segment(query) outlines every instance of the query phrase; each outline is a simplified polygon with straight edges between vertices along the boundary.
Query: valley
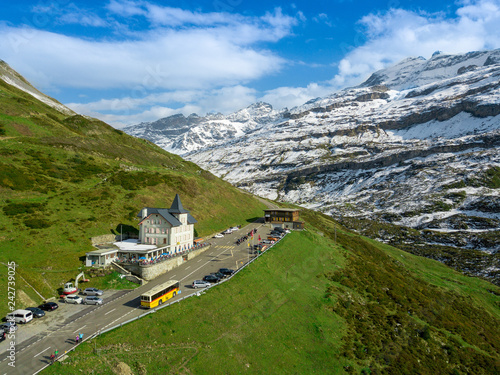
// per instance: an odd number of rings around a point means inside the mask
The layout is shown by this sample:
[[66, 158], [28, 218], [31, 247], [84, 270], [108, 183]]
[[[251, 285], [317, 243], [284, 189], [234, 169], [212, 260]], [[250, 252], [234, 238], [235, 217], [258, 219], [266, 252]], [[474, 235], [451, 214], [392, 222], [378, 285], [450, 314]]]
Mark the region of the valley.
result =
[[[437, 261], [407, 253], [415, 247], [428, 257], [435, 244], [456, 235], [460, 245], [443, 248], [439, 261], [456, 259], [452, 251], [471, 250], [471, 256], [460, 265], [478, 275], [490, 266], [496, 239], [498, 184], [495, 115], [480, 118], [479, 131], [442, 129], [436, 139], [395, 137], [395, 125], [379, 123], [379, 133], [365, 123], [354, 126], [334, 120], [336, 110], [349, 106], [351, 121], [375, 119], [399, 96], [393, 88], [351, 88], [347, 99], [337, 94], [276, 115], [269, 105], [259, 103], [234, 115], [241, 122], [234, 132], [219, 132], [224, 142], [204, 146], [185, 157], [193, 160], [204, 155], [213, 173], [146, 140], [134, 137], [93, 118], [66, 112], [50, 99], [38, 100], [26, 86], [12, 85], [0, 78], [0, 232], [2, 243], [0, 262], [16, 262], [16, 307], [23, 307], [56, 298], [65, 282], [71, 280], [84, 266], [84, 253], [93, 249], [91, 238], [105, 234], [136, 233], [136, 214], [141, 207], [165, 207], [178, 192], [186, 209], [198, 220], [195, 236], [206, 237], [229, 227], [253, 223], [268, 205], [247, 191], [275, 199], [273, 207], [293, 207], [293, 202], [301, 204], [300, 215], [306, 229], [292, 232], [226, 283], [84, 342], [61, 361], [43, 370], [48, 374], [116, 374], [206, 373], [208, 368], [215, 373], [326, 373], [330, 374], [445, 373], [497, 374], [499, 370], [500, 287], [478, 277], [469, 277]], [[75, 331], [83, 328], [76, 321], [47, 337], [37, 337], [45, 347], [22, 351], [40, 361], [53, 344], [71, 346]], [[96, 310], [110, 308], [109, 322], [119, 318], [123, 298]], [[89, 285], [111, 290], [117, 279], [94, 278]], [[192, 125], [184, 126], [179, 115], [174, 124], [178, 132], [201, 125], [204, 120], [191, 116]], [[0, 273], [0, 290], [5, 296], [8, 281], [5, 272]], [[186, 263], [182, 278], [190, 278], [196, 267]], [[207, 257], [207, 266], [219, 269], [220, 259]], [[227, 119], [214, 115], [213, 124], [231, 125]], [[221, 248], [218, 254], [229, 259], [229, 248]], [[458, 114], [436, 124], [442, 125], [465, 114]], [[84, 334], [95, 333], [94, 320]], [[390, 245], [390, 240], [400, 243], [402, 250]], [[364, 195], [356, 184], [363, 184], [368, 193]], [[5, 314], [9, 307], [2, 303], [0, 313]], [[436, 215], [431, 221], [422, 217], [430, 214]], [[463, 233], [474, 233], [475, 242]], [[460, 178], [446, 168], [451, 165]], [[335, 189], [320, 185], [324, 180]], [[129, 304], [126, 311], [137, 311]]]

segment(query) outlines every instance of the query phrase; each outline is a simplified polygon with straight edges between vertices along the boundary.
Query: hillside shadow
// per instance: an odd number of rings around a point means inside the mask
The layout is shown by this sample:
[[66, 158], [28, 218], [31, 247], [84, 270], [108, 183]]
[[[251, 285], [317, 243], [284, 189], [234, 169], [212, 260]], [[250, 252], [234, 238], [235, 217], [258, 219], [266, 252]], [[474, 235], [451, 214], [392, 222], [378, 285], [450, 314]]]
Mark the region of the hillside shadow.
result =
[[139, 233], [138, 229], [133, 226], [126, 224], [121, 224], [121, 223], [117, 225], [115, 229], [111, 229], [111, 233], [117, 236], [117, 239], [120, 239], [120, 236], [123, 235], [123, 239], [132, 238], [137, 238]]
[[246, 218], [246, 222], [249, 223], [260, 222], [258, 223], [263, 222], [264, 222], [264, 218], [262, 217], [255, 217], [247, 219]]

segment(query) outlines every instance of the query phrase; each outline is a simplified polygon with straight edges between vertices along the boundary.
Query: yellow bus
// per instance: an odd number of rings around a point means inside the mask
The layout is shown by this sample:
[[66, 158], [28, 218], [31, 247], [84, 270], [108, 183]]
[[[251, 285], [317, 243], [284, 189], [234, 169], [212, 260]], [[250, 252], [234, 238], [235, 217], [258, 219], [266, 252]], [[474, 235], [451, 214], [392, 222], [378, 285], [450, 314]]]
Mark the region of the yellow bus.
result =
[[175, 280], [171, 280], [167, 282], [154, 287], [150, 290], [141, 295], [141, 307], [146, 308], [154, 308], [163, 303], [169, 299], [176, 296], [179, 291], [179, 282]]

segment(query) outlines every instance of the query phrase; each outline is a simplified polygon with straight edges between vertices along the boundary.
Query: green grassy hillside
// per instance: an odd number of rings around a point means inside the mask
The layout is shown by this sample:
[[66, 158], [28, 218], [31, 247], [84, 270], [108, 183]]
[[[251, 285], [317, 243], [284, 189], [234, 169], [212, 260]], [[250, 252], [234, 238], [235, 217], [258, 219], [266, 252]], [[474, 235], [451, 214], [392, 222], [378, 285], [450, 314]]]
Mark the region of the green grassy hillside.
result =
[[[306, 220], [307, 231], [292, 233], [231, 280], [199, 297], [194, 297], [164, 309], [82, 345], [63, 362], [50, 367], [45, 374], [115, 374], [117, 369], [129, 369], [135, 374], [313, 374], [499, 374], [500, 367], [500, 288], [480, 279], [467, 277], [435, 261], [415, 256], [391, 247], [345, 231], [330, 218], [310, 211], [301, 211], [302, 218]], [[94, 353], [95, 345], [100, 351], [99, 356]]]
[[[262, 215], [263, 204], [193, 164], [166, 152], [150, 142], [132, 137], [98, 120], [78, 115], [67, 116], [39, 101], [30, 95], [0, 80], [0, 263], [14, 261], [19, 265], [17, 285], [23, 297], [17, 300], [17, 307], [39, 304], [41, 298], [30, 288], [25, 286], [23, 278], [45, 298], [53, 297], [61, 285], [77, 275], [85, 252], [93, 250], [90, 238], [99, 235], [137, 230], [136, 216], [142, 207], [169, 207], [176, 193], [180, 194], [183, 204], [199, 222], [195, 227], [197, 236], [205, 236], [231, 225], [245, 224], [247, 220]], [[7, 306], [1, 304], [0, 316], [7, 311]], [[5, 295], [6, 283], [1, 283], [0, 292]]]

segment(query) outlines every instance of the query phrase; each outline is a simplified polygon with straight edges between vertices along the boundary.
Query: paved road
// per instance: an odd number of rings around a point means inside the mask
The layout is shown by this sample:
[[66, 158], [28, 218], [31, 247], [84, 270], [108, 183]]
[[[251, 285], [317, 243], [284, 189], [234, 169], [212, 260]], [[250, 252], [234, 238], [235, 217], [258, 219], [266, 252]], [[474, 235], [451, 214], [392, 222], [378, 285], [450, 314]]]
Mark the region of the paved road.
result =
[[[9, 357], [10, 349], [9, 340], [0, 343], [0, 374], [34, 374], [49, 365], [50, 355], [57, 349], [61, 357], [66, 351], [70, 351], [75, 345], [74, 339], [79, 332], [84, 333], [84, 341], [99, 331], [127, 321], [142, 314], [146, 311], [140, 308], [140, 294], [156, 285], [172, 279], [179, 280], [181, 293], [169, 302], [199, 291], [190, 287], [193, 280], [198, 279], [223, 267], [235, 269], [240, 267], [250, 259], [251, 255], [247, 244], [235, 245], [236, 240], [244, 235], [254, 228], [258, 228], [256, 243], [259, 234], [263, 239], [268, 232], [267, 228], [262, 228], [262, 222], [255, 222], [231, 234], [219, 239], [211, 239], [212, 246], [202, 254], [195, 258], [185, 262], [180, 266], [150, 282], [133, 290], [117, 292], [112, 300], [106, 300], [102, 306], [61, 306], [61, 308], [82, 308], [74, 315], [65, 321], [51, 327], [47, 330], [36, 335], [15, 345], [15, 367], [8, 366], [11, 361]], [[30, 324], [19, 328], [19, 330], [30, 329]]]

